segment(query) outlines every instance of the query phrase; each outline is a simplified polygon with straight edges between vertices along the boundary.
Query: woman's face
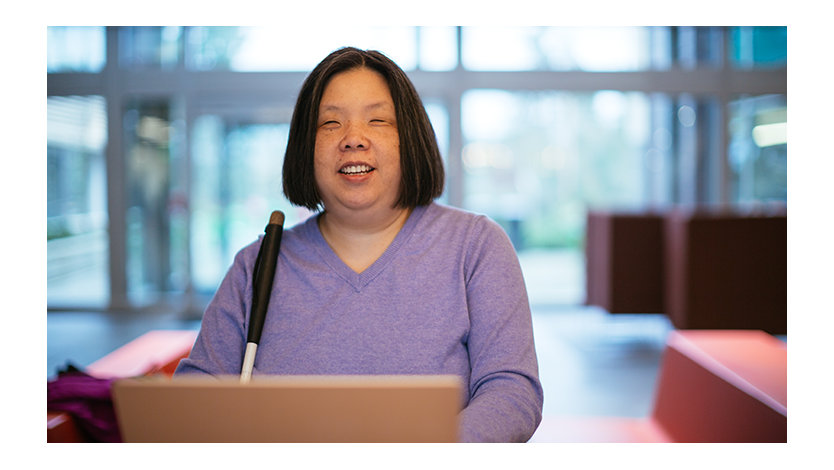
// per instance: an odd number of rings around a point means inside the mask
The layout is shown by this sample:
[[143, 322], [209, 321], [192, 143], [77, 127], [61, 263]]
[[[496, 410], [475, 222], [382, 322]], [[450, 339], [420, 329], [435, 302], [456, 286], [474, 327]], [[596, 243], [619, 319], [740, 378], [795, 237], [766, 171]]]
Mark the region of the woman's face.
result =
[[394, 104], [387, 84], [381, 74], [366, 68], [355, 68], [333, 76], [324, 91], [319, 107], [314, 157], [315, 179], [326, 211], [359, 211], [376, 208], [391, 210], [398, 199], [401, 173], [400, 163], [399, 137]]

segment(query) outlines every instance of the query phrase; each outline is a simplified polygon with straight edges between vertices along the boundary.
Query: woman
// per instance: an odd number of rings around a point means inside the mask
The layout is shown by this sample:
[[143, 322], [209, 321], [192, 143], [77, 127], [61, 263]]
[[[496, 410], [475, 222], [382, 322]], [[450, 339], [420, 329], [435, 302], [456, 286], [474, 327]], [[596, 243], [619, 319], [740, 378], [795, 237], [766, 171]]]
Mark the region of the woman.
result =
[[[435, 136], [421, 102], [405, 72], [379, 52], [345, 48], [331, 54], [318, 65], [302, 85], [292, 120], [283, 173], [284, 193], [293, 204], [321, 211], [316, 215], [284, 232], [272, 295], [254, 367], [254, 374], [458, 374], [463, 380], [460, 439], [469, 442], [516, 442], [529, 440], [541, 419], [542, 397], [528, 301], [520, 267], [509, 239], [499, 226], [487, 218], [432, 202], [442, 191], [444, 174]], [[241, 367], [252, 293], [252, 272], [260, 241], [241, 249], [205, 313], [201, 331], [189, 358], [182, 361], [176, 373], [237, 374]]]

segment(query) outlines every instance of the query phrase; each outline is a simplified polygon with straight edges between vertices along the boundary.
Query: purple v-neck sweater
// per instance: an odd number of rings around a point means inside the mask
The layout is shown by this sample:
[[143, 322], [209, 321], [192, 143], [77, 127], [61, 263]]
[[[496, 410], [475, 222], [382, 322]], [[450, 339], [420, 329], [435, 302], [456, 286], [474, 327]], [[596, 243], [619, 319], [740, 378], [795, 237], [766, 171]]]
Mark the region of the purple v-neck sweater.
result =
[[[460, 440], [484, 442], [515, 442], [528, 440], [540, 422], [543, 399], [532, 332], [530, 308], [517, 256], [505, 232], [489, 218], [434, 203], [416, 208], [392, 243], [376, 262], [360, 274], [353, 271], [334, 253], [322, 236], [315, 216], [284, 232], [270, 303], [252, 374], [458, 374], [463, 380], [465, 395], [462, 400]], [[203, 316], [201, 331], [189, 357], [181, 362], [176, 373], [240, 374], [252, 294], [252, 272], [261, 240], [241, 249]]]

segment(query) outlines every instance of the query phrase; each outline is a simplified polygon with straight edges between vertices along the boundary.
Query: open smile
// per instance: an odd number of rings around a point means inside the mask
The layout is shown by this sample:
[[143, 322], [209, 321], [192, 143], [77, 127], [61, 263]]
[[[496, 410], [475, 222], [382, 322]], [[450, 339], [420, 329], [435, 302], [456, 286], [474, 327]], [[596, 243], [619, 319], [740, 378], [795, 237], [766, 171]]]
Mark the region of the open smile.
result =
[[368, 165], [362, 164], [350, 164], [352, 165], [347, 165], [341, 168], [339, 171], [340, 174], [349, 175], [364, 175], [370, 173], [376, 169]]

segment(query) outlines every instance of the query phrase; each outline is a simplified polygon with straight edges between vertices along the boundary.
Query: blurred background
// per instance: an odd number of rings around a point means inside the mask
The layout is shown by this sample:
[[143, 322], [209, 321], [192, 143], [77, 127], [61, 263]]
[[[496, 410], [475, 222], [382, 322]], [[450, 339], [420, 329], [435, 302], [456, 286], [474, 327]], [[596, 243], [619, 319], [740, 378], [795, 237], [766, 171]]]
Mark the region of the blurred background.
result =
[[[346, 45], [382, 50], [407, 72], [421, 95], [436, 132], [448, 175], [442, 202], [489, 215], [507, 230], [519, 254], [529, 291], [544, 382], [554, 395], [544, 406], [553, 412], [645, 414], [664, 338], [670, 327], [662, 315], [610, 316], [585, 304], [584, 253], [586, 214], [592, 209], [650, 210], [684, 206], [746, 208], [787, 204], [787, 27], [388, 27], [318, 31], [315, 27], [166, 27], [47, 27], [47, 235], [48, 375], [69, 359], [83, 366], [152, 327], [198, 327], [201, 314], [237, 251], [262, 233], [272, 209], [284, 210], [288, 228], [310, 214], [289, 204], [281, 195], [281, 167], [293, 105], [304, 76], [331, 51]], [[594, 395], [600, 390], [618, 390], [621, 398]]]

